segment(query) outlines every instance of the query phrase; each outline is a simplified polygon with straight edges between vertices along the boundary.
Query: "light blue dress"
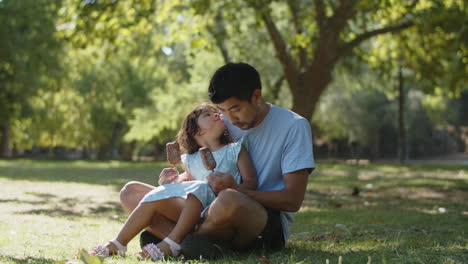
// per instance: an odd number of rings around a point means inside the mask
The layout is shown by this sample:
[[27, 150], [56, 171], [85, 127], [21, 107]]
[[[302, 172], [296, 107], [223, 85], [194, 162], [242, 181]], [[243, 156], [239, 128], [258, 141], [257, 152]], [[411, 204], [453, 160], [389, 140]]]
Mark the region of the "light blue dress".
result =
[[[193, 194], [199, 199], [205, 209], [202, 214], [204, 213], [216, 196], [207, 182], [206, 178], [212, 171], [208, 171], [204, 166], [201, 158], [198, 152], [191, 154], [185, 154], [181, 155], [181, 159], [186, 169], [196, 180], [162, 185], [157, 187], [146, 195], [140, 202], [150, 202], [173, 197], [181, 197], [186, 198], [188, 194]], [[232, 175], [237, 183], [239, 184], [241, 180], [240, 172], [237, 166], [238, 157], [241, 147], [241, 141], [229, 144], [218, 150], [212, 153], [217, 165], [214, 171], [219, 172], [227, 173]]]

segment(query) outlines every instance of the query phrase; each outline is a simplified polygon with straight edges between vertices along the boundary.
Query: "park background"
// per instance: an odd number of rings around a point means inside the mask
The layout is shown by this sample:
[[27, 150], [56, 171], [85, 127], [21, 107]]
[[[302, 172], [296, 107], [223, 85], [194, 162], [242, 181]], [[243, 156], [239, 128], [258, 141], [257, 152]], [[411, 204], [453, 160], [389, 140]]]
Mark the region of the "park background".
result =
[[[227, 62], [247, 62], [257, 68], [262, 78], [264, 96], [268, 102], [293, 110], [309, 120], [314, 134], [314, 151], [319, 167], [310, 178], [304, 209], [299, 212], [293, 241], [286, 255], [261, 258], [249, 257], [248, 262], [324, 262], [342, 255], [351, 263], [366, 263], [371, 255], [380, 263], [465, 263], [468, 259], [466, 234], [468, 187], [468, 6], [464, 0], [237, 0], [233, 1], [185, 0], [0, 0], [0, 158], [0, 184], [7, 187], [1, 195], [0, 260], [9, 263], [51, 263], [72, 257], [77, 248], [88, 248], [110, 235], [97, 227], [117, 228], [126, 217], [118, 205], [118, 191], [129, 179], [155, 183], [158, 172], [165, 166], [165, 143], [173, 140], [182, 119], [193, 106], [207, 100], [208, 82], [214, 71]], [[406, 233], [416, 245], [429, 244], [429, 250], [418, 251], [417, 246], [404, 244], [405, 255], [396, 245]], [[364, 207], [376, 222], [369, 232], [367, 224], [353, 218]], [[64, 221], [74, 235], [87, 233], [73, 242], [65, 241], [66, 233], [53, 229]], [[354, 258], [352, 253], [361, 238], [369, 239], [371, 248]], [[329, 226], [312, 216], [329, 209]], [[419, 241], [412, 236], [426, 235], [436, 226], [435, 236]], [[51, 232], [40, 229], [29, 230], [26, 226], [39, 223]], [[387, 227], [397, 229], [397, 242], [385, 240], [394, 235]], [[386, 212], [386, 203], [392, 204], [395, 211]], [[339, 245], [336, 237], [349, 243]], [[395, 220], [394, 226], [384, 219]], [[23, 243], [25, 237], [34, 242]]]

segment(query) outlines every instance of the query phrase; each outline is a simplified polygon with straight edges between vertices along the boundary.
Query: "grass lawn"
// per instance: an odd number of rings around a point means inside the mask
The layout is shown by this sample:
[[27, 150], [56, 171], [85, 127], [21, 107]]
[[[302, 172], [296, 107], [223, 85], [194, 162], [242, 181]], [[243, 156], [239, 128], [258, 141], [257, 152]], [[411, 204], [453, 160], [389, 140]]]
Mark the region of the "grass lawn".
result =
[[[468, 167], [461, 166], [420, 165], [416, 166], [319, 164], [319, 168], [310, 176], [306, 198], [301, 209], [296, 215], [291, 237], [284, 250], [274, 253], [257, 252], [230, 256], [212, 263], [338, 263], [340, 258], [343, 264], [354, 263], [468, 263]], [[118, 192], [122, 185], [131, 180], [153, 183], [165, 163], [81, 162], [71, 162], [16, 160], [0, 160], [0, 263], [53, 263], [57, 261], [70, 260], [79, 264], [75, 257], [80, 248], [88, 249], [115, 236], [127, 216], [119, 207]], [[151, 263], [137, 261], [138, 241], [134, 240], [129, 245], [128, 258], [113, 257], [107, 260], [108, 263]], [[360, 189], [358, 197], [351, 195], [354, 186]]]

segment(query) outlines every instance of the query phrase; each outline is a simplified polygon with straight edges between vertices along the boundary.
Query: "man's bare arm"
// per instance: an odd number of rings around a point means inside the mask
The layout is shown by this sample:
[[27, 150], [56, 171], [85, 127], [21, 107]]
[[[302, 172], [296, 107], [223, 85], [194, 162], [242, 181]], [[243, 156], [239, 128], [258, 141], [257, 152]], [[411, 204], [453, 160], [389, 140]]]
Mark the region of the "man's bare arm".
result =
[[305, 169], [285, 174], [283, 176], [285, 186], [283, 190], [265, 191], [254, 191], [242, 188], [237, 188], [237, 190], [252, 198], [264, 206], [264, 207], [279, 211], [294, 212], [298, 211], [300, 208], [304, 199], [308, 180], [308, 176], [310, 173], [310, 169]]
[[208, 180], [213, 189], [219, 191], [226, 188], [230, 188], [235, 189], [254, 199], [265, 207], [280, 211], [297, 212], [300, 207], [304, 198], [308, 180], [308, 176], [310, 173], [310, 169], [303, 169], [283, 175], [285, 187], [281, 190], [269, 191], [259, 191], [247, 189], [240, 185], [237, 185], [230, 174], [218, 173], [213, 173], [208, 176]]
[[242, 179], [242, 183], [238, 186], [241, 188], [249, 189], [254, 191], [257, 187], [257, 177], [255, 169], [253, 165], [250, 157], [247, 151], [244, 147], [242, 147], [239, 154], [238, 159], [238, 166]]

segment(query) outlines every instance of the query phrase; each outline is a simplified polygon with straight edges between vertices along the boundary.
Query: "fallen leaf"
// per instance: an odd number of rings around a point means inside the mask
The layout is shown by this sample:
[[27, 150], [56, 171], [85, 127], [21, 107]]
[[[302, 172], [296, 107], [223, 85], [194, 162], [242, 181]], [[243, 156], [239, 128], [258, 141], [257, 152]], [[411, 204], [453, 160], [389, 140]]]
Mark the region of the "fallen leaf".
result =
[[105, 262], [100, 258], [99, 257], [90, 255], [85, 249], [80, 249], [78, 253], [78, 258], [84, 262], [86, 264], [105, 264]]

